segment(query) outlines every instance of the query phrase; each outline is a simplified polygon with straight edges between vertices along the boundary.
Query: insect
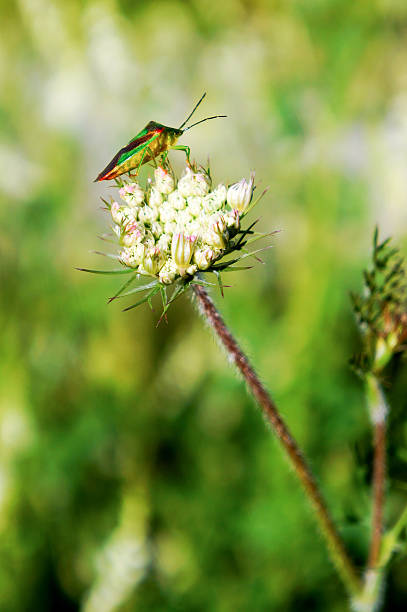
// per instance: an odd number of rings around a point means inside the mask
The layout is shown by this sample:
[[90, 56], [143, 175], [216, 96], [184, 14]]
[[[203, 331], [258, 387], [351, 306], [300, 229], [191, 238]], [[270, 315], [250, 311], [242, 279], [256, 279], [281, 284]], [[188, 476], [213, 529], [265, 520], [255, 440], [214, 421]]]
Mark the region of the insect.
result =
[[184, 128], [187, 123], [203, 100], [207, 93], [204, 93], [187, 118], [179, 128], [172, 128], [161, 124], [151, 120], [129, 143], [118, 151], [111, 161], [101, 173], [96, 177], [95, 182], [113, 179], [127, 172], [130, 174], [131, 170], [136, 170], [136, 176], [140, 167], [147, 162], [155, 159], [158, 155], [163, 154], [164, 160], [170, 149], [185, 151], [188, 163], [189, 163], [190, 153], [189, 147], [175, 144], [184, 132], [205, 121], [217, 118], [226, 117], [225, 115], [208, 117]]

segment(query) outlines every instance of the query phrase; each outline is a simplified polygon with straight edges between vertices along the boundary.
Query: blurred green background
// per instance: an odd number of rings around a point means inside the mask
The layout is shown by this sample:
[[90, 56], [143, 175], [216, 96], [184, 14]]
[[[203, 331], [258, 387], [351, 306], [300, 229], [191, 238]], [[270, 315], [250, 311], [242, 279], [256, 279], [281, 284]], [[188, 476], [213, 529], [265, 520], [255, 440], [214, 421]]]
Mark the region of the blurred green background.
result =
[[[98, 198], [111, 194], [108, 186], [91, 182], [116, 151], [151, 119], [177, 127], [204, 90], [209, 93], [196, 118], [225, 112], [229, 118], [199, 126], [183, 138], [198, 161], [210, 160], [215, 181], [230, 183], [256, 169], [258, 185], [271, 189], [251, 217], [260, 216], [262, 230], [281, 229], [263, 264], [229, 278], [233, 287], [213, 296], [275, 398], [295, 435], [306, 451], [358, 567], [364, 567], [369, 530], [370, 435], [361, 384], [348, 367], [348, 359], [359, 347], [347, 292], [359, 289], [375, 223], [403, 247], [407, 229], [407, 3], [403, 0], [222, 0], [137, 1], [133, 0], [2, 0], [0, 48], [0, 281], [0, 611], [180, 611], [346, 610], [346, 597], [326, 555], [298, 485], [273, 436], [190, 301], [184, 297], [169, 311], [168, 323], [155, 328], [159, 314], [144, 306], [128, 313], [105, 301], [118, 285], [118, 279], [81, 274], [73, 268], [109, 266], [88, 251], [104, 247], [96, 237], [109, 227]], [[389, 375], [388, 392], [393, 405], [389, 466], [392, 481], [386, 516], [390, 524], [406, 502], [407, 432], [403, 417], [407, 396], [406, 367], [397, 361]], [[407, 594], [407, 562], [396, 558], [388, 578], [385, 610], [405, 609]], [[182, 169], [183, 153], [169, 154], [176, 168]]]

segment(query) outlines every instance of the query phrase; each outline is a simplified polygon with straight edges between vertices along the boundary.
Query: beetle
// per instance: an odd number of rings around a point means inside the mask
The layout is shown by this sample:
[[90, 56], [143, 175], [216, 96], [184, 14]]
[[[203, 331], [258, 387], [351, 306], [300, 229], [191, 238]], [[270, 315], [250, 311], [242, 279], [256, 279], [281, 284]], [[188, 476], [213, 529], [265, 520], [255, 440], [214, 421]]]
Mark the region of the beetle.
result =
[[185, 152], [188, 163], [190, 163], [190, 151], [189, 147], [175, 144], [184, 132], [201, 123], [211, 119], [227, 117], [224, 115], [208, 117], [197, 122], [185, 128], [184, 127], [192, 116], [206, 95], [206, 91], [186, 119], [178, 128], [174, 128], [163, 125], [154, 121], [150, 121], [127, 145], [120, 149], [106, 167], [99, 174], [94, 182], [113, 179], [125, 173], [129, 173], [135, 169], [137, 175], [141, 166], [147, 162], [155, 159], [159, 154], [164, 154], [164, 158], [167, 156], [170, 149], [181, 150]]

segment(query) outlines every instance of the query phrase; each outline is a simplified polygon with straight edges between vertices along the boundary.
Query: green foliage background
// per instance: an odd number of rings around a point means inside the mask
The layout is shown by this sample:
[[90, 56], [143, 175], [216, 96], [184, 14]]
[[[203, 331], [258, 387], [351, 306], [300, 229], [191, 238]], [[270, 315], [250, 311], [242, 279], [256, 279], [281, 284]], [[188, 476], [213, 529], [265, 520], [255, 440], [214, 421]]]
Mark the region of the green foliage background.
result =
[[[105, 299], [117, 288], [117, 279], [83, 275], [73, 268], [105, 265], [87, 251], [101, 247], [95, 235], [105, 232], [109, 221], [99, 208], [99, 197], [112, 191], [91, 181], [117, 150], [151, 119], [177, 127], [203, 91], [209, 95], [196, 118], [225, 112], [229, 118], [198, 127], [183, 138], [200, 162], [210, 156], [215, 180], [230, 183], [256, 169], [259, 186], [271, 188], [253, 215], [261, 215], [261, 230], [282, 229], [262, 266], [234, 275], [224, 300], [215, 293], [214, 298], [250, 356], [307, 453], [353, 555], [361, 569], [365, 561], [369, 522], [370, 434], [361, 386], [346, 363], [359, 346], [347, 292], [359, 289], [375, 222], [403, 246], [407, 223], [407, 4], [401, 0], [222, 0], [147, 1], [121, 0], [2, 0], [1, 5], [0, 68], [0, 193], [0, 610], [10, 612], [30, 610], [147, 611], [345, 610], [347, 600], [328, 560], [300, 490], [275, 440], [194, 308], [185, 296], [170, 310], [168, 323], [155, 327], [159, 315], [144, 307], [126, 314]], [[406, 370], [398, 361], [389, 374], [393, 410], [389, 467], [392, 480], [386, 520], [394, 521], [406, 501]], [[388, 580], [385, 610], [405, 609], [407, 563], [396, 557]], [[174, 152], [170, 157], [180, 170], [184, 155]]]

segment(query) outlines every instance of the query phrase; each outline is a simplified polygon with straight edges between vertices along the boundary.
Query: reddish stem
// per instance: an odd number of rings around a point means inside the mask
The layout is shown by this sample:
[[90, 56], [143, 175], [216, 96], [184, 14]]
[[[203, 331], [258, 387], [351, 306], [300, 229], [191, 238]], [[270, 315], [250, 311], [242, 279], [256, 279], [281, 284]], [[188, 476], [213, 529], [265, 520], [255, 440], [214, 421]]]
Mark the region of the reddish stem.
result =
[[296, 442], [282, 418], [275, 404], [259, 379], [251, 365], [227, 327], [204, 288], [199, 285], [194, 285], [193, 289], [202, 312], [223, 344], [227, 352], [243, 376], [250, 390], [262, 409], [265, 416], [281, 442], [309, 499], [311, 504], [315, 511], [319, 527], [325, 539], [333, 562], [349, 592], [354, 595], [360, 592], [362, 584], [355, 568], [346, 551], [342, 540], [335, 526], [313, 475]]

